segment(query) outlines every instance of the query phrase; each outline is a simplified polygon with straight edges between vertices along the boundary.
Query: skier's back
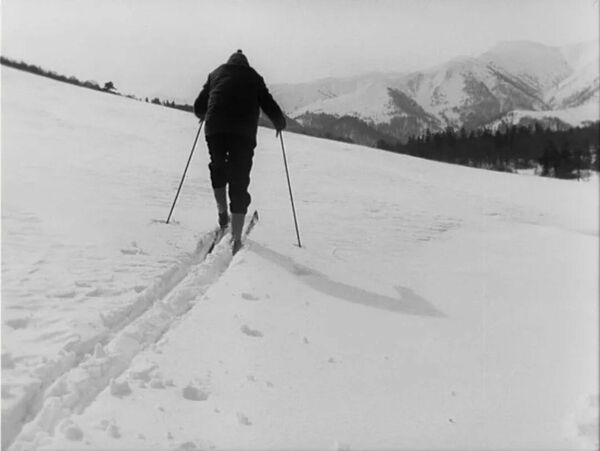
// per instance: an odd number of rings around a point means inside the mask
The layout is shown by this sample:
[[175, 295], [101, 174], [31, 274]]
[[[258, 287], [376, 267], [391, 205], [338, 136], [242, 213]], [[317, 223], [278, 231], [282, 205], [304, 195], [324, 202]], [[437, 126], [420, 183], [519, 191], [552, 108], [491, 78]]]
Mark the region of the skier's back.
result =
[[251, 200], [248, 190], [258, 124], [259, 112], [261, 108], [272, 121], [278, 133], [285, 128], [286, 122], [283, 113], [269, 92], [262, 77], [251, 67], [240, 49], [229, 58], [227, 62], [211, 72], [202, 90], [194, 103], [194, 114], [205, 122], [205, 133], [210, 155], [210, 175], [219, 214], [219, 223], [223, 228], [230, 222], [227, 207], [227, 185], [229, 193], [233, 247], [235, 253], [241, 246], [241, 236], [246, 213]]

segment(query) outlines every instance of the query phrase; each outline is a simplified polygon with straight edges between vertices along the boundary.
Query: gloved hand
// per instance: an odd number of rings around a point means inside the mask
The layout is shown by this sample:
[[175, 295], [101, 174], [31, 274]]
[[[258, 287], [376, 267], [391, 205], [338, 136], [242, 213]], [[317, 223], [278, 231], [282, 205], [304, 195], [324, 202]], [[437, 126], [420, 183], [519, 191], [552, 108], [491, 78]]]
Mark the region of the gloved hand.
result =
[[276, 137], [278, 137], [282, 131], [286, 128], [286, 121], [284, 116], [281, 116], [280, 120], [275, 124], [276, 132]]

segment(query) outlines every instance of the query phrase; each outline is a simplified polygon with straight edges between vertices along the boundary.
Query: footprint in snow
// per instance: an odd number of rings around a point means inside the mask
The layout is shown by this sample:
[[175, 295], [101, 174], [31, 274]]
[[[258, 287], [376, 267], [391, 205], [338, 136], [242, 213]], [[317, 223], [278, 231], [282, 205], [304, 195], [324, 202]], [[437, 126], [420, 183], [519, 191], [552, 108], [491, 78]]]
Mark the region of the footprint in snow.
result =
[[247, 416], [240, 412], [237, 412], [237, 418], [239, 423], [246, 426], [251, 426], [252, 424], [252, 423]]
[[75, 286], [79, 288], [92, 288], [92, 283], [87, 281], [81, 280], [79, 281], [75, 281]]
[[156, 389], [164, 389], [165, 387], [165, 385], [161, 378], [155, 377], [150, 382], [150, 387]]
[[14, 329], [19, 329], [27, 327], [27, 326], [31, 320], [31, 317], [22, 317], [20, 318], [16, 318], [8, 320], [7, 320], [3, 323]]
[[306, 267], [298, 264], [295, 264], [292, 269], [294, 274], [298, 276], [309, 276], [313, 274], [313, 271]]
[[92, 290], [84, 294], [87, 296], [90, 297], [98, 297], [112, 294], [109, 289], [98, 287], [97, 287]]
[[47, 297], [52, 298], [64, 299], [68, 299], [72, 298], [76, 296], [76, 291], [71, 289], [68, 289], [64, 290], [60, 290], [52, 291], [47, 294]]
[[106, 433], [109, 437], [116, 438], [121, 438], [121, 433], [119, 427], [115, 424], [111, 424], [107, 427], [106, 432]]
[[83, 440], [83, 431], [76, 425], [75, 424], [68, 426], [64, 431], [64, 435], [68, 440], [75, 441], [79, 441]]
[[75, 441], [79, 441], [83, 440], [83, 432], [79, 426], [72, 421], [67, 419], [59, 424], [58, 429], [64, 436], [68, 440]]
[[150, 382], [153, 377], [158, 375], [153, 374], [158, 366], [154, 363], [147, 363], [136, 368], [129, 371], [129, 375], [132, 379], [136, 380], [140, 380], [146, 382]]
[[256, 337], [263, 337], [263, 333], [261, 331], [252, 329], [246, 325], [244, 325], [241, 327], [241, 331], [245, 334], [249, 336]]
[[189, 385], [182, 389], [182, 394], [185, 399], [196, 401], [204, 401], [208, 399], [209, 393], [192, 385]]
[[131, 393], [131, 389], [127, 381], [127, 380], [121, 382], [117, 382], [114, 378], [111, 382], [110, 387], [110, 393], [114, 396], [119, 397], [123, 397]]
[[246, 300], [251, 301], [257, 301], [261, 299], [249, 293], [242, 293], [241, 297]]

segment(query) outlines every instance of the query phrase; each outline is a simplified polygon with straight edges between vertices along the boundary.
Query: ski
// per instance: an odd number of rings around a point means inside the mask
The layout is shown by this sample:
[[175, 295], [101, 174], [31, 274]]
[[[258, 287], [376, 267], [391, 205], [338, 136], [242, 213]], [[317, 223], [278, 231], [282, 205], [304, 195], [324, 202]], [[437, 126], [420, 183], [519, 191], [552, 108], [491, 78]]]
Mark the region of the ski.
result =
[[228, 226], [224, 228], [218, 228], [218, 230], [216, 230], [214, 238], [208, 252], [210, 254], [228, 232], [231, 228]]
[[255, 210], [252, 215], [246, 227], [245, 233], [244, 234], [244, 238], [246, 238], [252, 230], [258, 221], [259, 219], [258, 211], [256, 210]]

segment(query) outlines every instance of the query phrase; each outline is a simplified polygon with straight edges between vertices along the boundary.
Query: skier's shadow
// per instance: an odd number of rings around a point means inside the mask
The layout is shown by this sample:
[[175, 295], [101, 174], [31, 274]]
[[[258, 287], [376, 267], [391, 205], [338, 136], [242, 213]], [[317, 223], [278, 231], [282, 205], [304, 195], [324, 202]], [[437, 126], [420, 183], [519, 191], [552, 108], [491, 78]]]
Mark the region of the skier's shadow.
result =
[[447, 317], [444, 313], [436, 309], [429, 301], [415, 293], [410, 288], [398, 286], [395, 287], [399, 294], [397, 298], [376, 293], [340, 282], [332, 280], [322, 273], [318, 271], [300, 264], [288, 257], [253, 241], [250, 248], [254, 253], [279, 266], [295, 276], [301, 281], [313, 289], [327, 295], [350, 302], [399, 313], [414, 315], [434, 317]]

